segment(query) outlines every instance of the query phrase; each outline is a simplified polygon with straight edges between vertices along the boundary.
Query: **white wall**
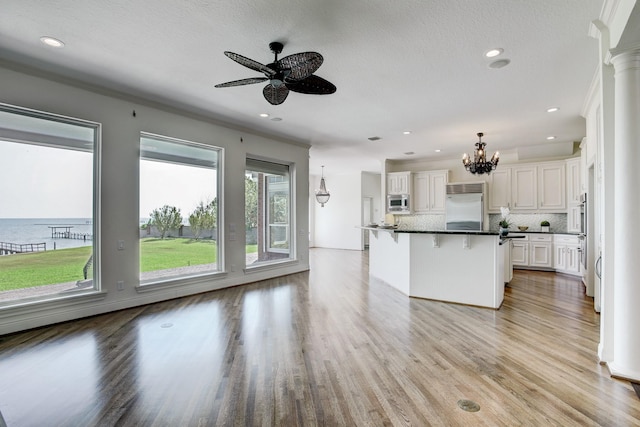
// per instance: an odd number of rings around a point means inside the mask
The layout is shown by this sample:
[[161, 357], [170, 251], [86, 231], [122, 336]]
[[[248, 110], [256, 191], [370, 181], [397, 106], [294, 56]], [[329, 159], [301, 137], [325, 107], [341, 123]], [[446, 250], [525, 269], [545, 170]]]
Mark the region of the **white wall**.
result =
[[[357, 226], [361, 225], [362, 199], [362, 180], [361, 173], [328, 175], [324, 173], [327, 188], [331, 195], [329, 202], [322, 207], [313, 199], [313, 219], [314, 229], [312, 243], [313, 247], [361, 250], [363, 246], [363, 236], [361, 230]], [[314, 177], [314, 190], [320, 187], [320, 177]]]
[[375, 222], [379, 222], [383, 220], [385, 215], [385, 210], [384, 201], [382, 197], [381, 182], [381, 174], [375, 174], [367, 172], [362, 172], [362, 197], [371, 197], [373, 206], [372, 221]]
[[[32, 70], [25, 70], [0, 62], [0, 102], [102, 123], [100, 223], [99, 240], [101, 292], [96, 295], [60, 302], [31, 305], [24, 307], [6, 307], [0, 310], [0, 334], [186, 295], [241, 284], [309, 269], [308, 258], [308, 145], [288, 143], [213, 123], [205, 118], [165, 108], [121, 95], [81, 87], [65, 80], [53, 81]], [[136, 288], [139, 283], [138, 191], [139, 138], [142, 131], [218, 146], [224, 148], [223, 178], [224, 198], [222, 213], [225, 226], [232, 222], [239, 224], [236, 240], [230, 241], [223, 236], [222, 246], [225, 272], [214, 279], [193, 279], [151, 291]], [[295, 165], [293, 176], [293, 188], [296, 205], [296, 217], [292, 226], [292, 238], [298, 237], [295, 247], [297, 260], [284, 267], [245, 273], [242, 268], [245, 262], [244, 231], [240, 218], [244, 218], [244, 181], [245, 159], [247, 154], [289, 162]], [[117, 292], [116, 283], [119, 279], [124, 281], [126, 289]], [[117, 240], [125, 240], [125, 250], [117, 251]], [[231, 264], [239, 267], [231, 272]]]

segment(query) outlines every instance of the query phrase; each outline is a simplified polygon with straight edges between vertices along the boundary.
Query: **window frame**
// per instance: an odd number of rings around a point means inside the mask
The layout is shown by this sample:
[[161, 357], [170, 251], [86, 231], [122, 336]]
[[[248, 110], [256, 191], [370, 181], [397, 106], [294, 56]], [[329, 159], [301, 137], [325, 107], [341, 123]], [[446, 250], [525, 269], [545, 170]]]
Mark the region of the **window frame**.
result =
[[[170, 275], [143, 280], [140, 267], [138, 273], [139, 281], [138, 292], [142, 292], [165, 286], [173, 286], [178, 282], [181, 286], [192, 282], [202, 277], [222, 276], [226, 274], [224, 270], [225, 263], [224, 250], [224, 196], [223, 192], [224, 166], [224, 148], [219, 146], [145, 131], [141, 131], [139, 137], [139, 154], [138, 165], [143, 160], [161, 162], [187, 166], [208, 168], [203, 162], [197, 162], [191, 163], [180, 161], [175, 157], [169, 157], [157, 156], [153, 158], [143, 157], [142, 142], [143, 138], [153, 139], [209, 151], [216, 151], [216, 165], [214, 169], [216, 174], [215, 197], [217, 201], [217, 215], [215, 227], [217, 231], [216, 246], [216, 269], [178, 275]], [[140, 181], [138, 181], [138, 216], [140, 216]], [[141, 246], [138, 244], [138, 260], [142, 254]], [[140, 170], [137, 175], [140, 177]]]
[[[5, 128], [5, 132], [12, 132], [13, 136], [3, 135], [0, 129], [0, 138], [9, 142], [60, 149], [73, 149], [92, 153], [92, 229], [93, 238], [92, 243], [92, 286], [82, 289], [75, 289], [68, 291], [7, 301], [0, 304], [0, 308], [19, 307], [23, 304], [32, 302], [41, 305], [57, 304], [58, 301], [65, 301], [70, 299], [87, 298], [87, 294], [92, 299], [100, 293], [100, 298], [104, 297], [102, 288], [101, 277], [102, 258], [101, 253], [101, 190], [102, 124], [97, 122], [0, 102], [0, 112], [4, 112], [37, 119], [91, 129], [93, 137], [91, 150], [83, 150], [79, 147], [61, 142], [73, 140], [53, 135], [29, 133], [22, 131], [11, 131]], [[37, 142], [30, 139], [29, 135], [34, 135], [48, 136], [52, 141], [41, 141]]]
[[[268, 206], [265, 206], [263, 222], [265, 228], [264, 233], [264, 250], [273, 253], [287, 253], [289, 257], [280, 259], [263, 261], [255, 264], [245, 266], [245, 271], [259, 271], [282, 266], [282, 264], [294, 263], [298, 261], [296, 247], [296, 233], [290, 231], [296, 229], [295, 223], [296, 217], [296, 201], [295, 182], [296, 172], [295, 163], [255, 155], [247, 154], [245, 161], [245, 176], [247, 171], [258, 172], [265, 174], [270, 174], [277, 175], [285, 170], [288, 176], [288, 186], [289, 198], [287, 231], [289, 240], [289, 246], [288, 250], [276, 250], [269, 248], [270, 244], [270, 229], [268, 221], [269, 217], [269, 211]], [[267, 180], [265, 179], [263, 191], [267, 194]]]

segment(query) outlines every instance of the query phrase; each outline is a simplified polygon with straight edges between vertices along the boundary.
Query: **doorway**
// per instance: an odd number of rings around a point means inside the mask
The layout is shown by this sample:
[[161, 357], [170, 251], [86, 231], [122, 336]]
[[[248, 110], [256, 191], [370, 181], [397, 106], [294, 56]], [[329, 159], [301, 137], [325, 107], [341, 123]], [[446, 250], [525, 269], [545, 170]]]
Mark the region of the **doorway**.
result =
[[[362, 225], [365, 226], [369, 224], [373, 223], [373, 197], [362, 197]], [[369, 235], [370, 234], [368, 230], [362, 230], [363, 234], [363, 249], [369, 249]]]

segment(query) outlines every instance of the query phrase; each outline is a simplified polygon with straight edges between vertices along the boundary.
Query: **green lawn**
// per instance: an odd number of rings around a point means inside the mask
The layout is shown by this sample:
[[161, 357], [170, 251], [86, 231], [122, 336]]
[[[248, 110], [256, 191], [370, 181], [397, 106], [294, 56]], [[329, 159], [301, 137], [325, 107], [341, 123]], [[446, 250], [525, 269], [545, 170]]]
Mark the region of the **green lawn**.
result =
[[89, 246], [77, 248], [0, 256], [0, 291], [75, 281], [83, 279], [83, 268], [92, 253], [92, 248]]
[[[56, 250], [51, 251], [0, 256], [0, 292], [9, 290], [60, 283], [71, 282], [83, 279], [83, 268], [92, 252], [91, 246]], [[196, 240], [176, 238], [159, 239], [153, 238], [149, 238], [140, 240], [141, 250], [141, 268], [143, 272], [195, 265], [215, 263], [217, 259], [217, 248], [214, 241], [208, 240]], [[247, 253], [257, 252], [257, 245], [247, 245]], [[93, 274], [90, 270], [89, 277]]]
[[168, 238], [164, 239], [154, 238], [146, 238], [140, 240], [141, 264], [141, 271], [144, 272], [195, 265], [215, 263], [217, 259], [217, 251], [216, 242], [212, 240], [196, 240], [176, 238]]

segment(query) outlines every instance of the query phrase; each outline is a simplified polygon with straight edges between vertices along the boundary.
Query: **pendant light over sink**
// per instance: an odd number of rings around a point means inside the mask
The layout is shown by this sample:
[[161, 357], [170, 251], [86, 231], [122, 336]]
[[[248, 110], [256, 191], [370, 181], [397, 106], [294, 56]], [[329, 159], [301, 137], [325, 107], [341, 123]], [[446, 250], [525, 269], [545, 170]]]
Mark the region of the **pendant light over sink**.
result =
[[319, 189], [315, 191], [315, 194], [317, 202], [321, 204], [321, 207], [324, 207], [324, 204], [328, 202], [330, 197], [330, 194], [326, 187], [323, 171], [324, 171], [324, 164], [322, 167], [322, 175], [320, 183], [320, 187]]
[[477, 134], [479, 141], [475, 144], [476, 148], [474, 154], [474, 160], [472, 161], [467, 153], [464, 154], [462, 162], [466, 169], [468, 171], [474, 174], [483, 174], [485, 173], [490, 174], [490, 172], [496, 168], [499, 161], [499, 152], [495, 152], [488, 163], [486, 160], [485, 143], [480, 140], [484, 134], [481, 132]]

